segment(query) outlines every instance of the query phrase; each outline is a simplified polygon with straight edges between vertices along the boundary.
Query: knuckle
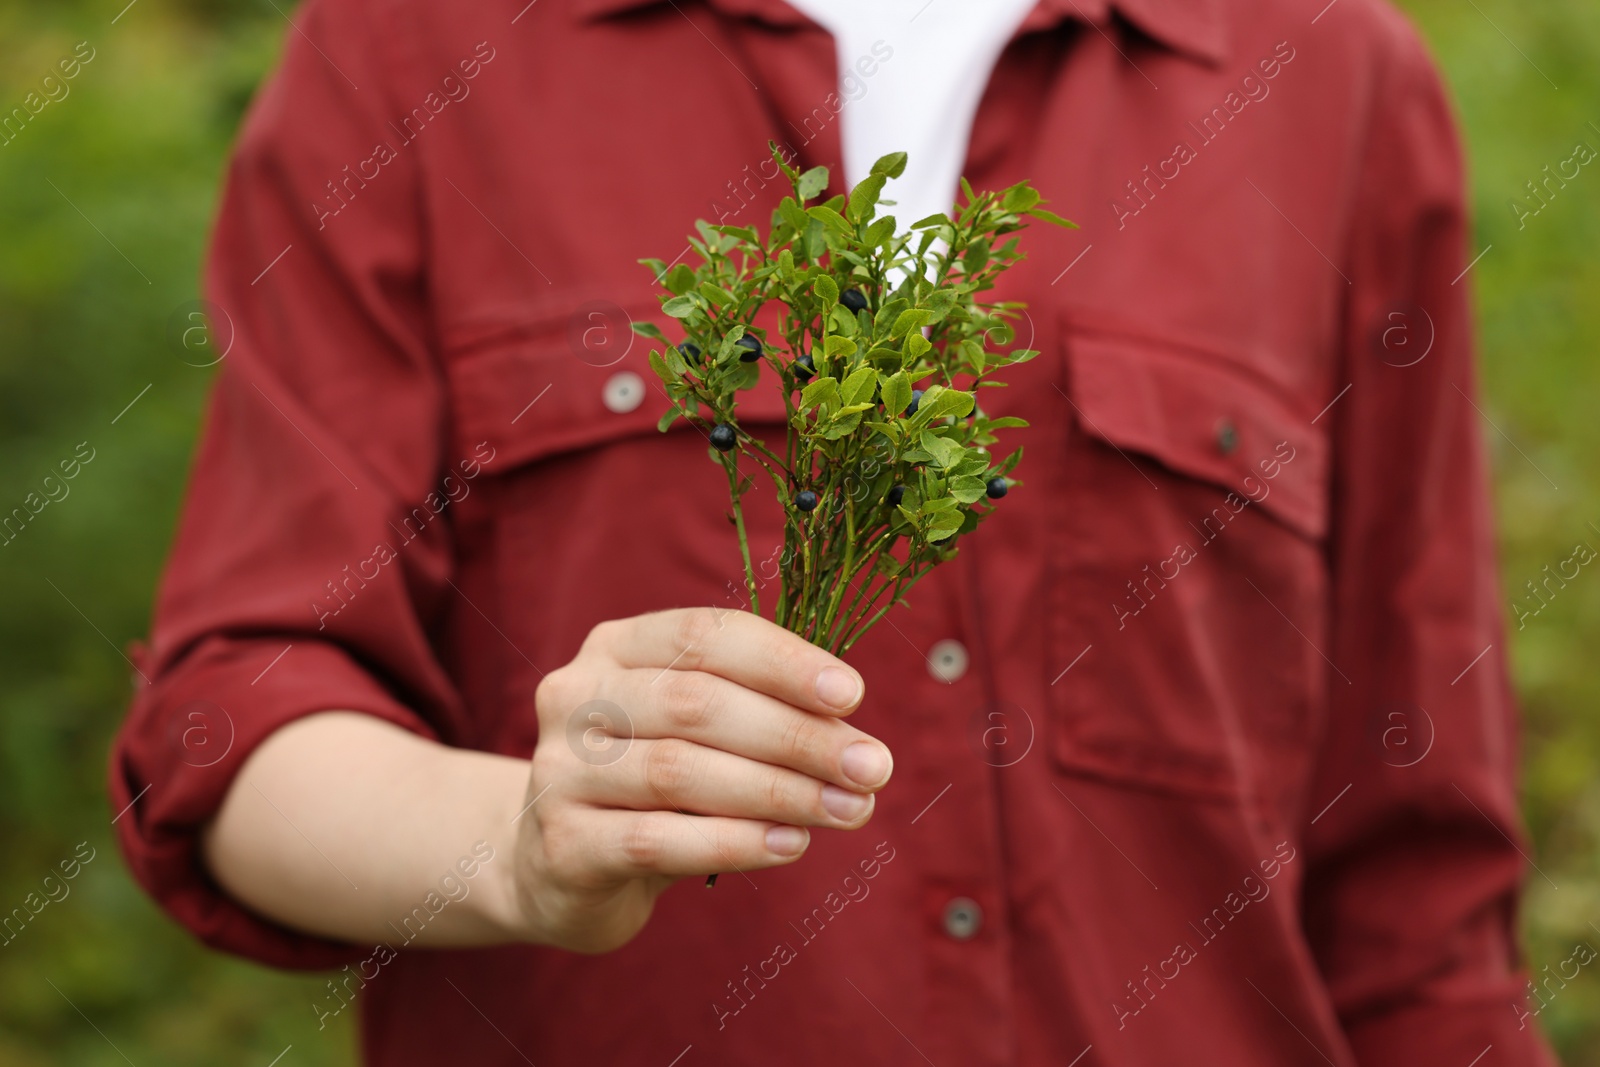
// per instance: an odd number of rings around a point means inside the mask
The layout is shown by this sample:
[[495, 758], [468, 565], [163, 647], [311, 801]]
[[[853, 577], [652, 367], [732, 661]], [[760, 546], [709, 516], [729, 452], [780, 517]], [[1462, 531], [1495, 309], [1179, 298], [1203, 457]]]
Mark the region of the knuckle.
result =
[[630, 820], [618, 844], [623, 857], [632, 866], [644, 869], [654, 869], [660, 865], [666, 853], [666, 834], [662, 821], [646, 814]]
[[828, 744], [815, 723], [804, 717], [797, 717], [785, 727], [782, 748], [790, 765], [799, 768], [816, 767], [823, 763]]
[[669, 725], [680, 732], [696, 732], [708, 727], [714, 715], [713, 707], [715, 686], [703, 675], [692, 672], [671, 672], [664, 680], [661, 710]]
[[771, 642], [765, 652], [765, 656], [775, 675], [786, 678], [799, 680], [808, 669], [808, 665], [818, 650], [813, 646], [793, 635], [784, 632]]
[[[778, 816], [792, 814], [803, 806], [797, 803], [791, 780], [788, 776], [780, 772], [767, 772], [763, 791], [766, 804], [766, 811]], [[812, 805], [803, 805], [807, 810]]]
[[540, 680], [535, 691], [535, 708], [541, 718], [549, 718], [557, 715], [571, 703], [570, 699], [575, 689], [572, 666], [568, 665], [550, 671]]
[[603, 620], [591, 628], [581, 647], [580, 654], [597, 652], [608, 648], [615, 644], [619, 638], [623, 623], [617, 620]]
[[546, 867], [564, 880], [570, 879], [576, 872], [581, 862], [580, 838], [574, 831], [570, 816], [558, 808], [539, 814], [539, 827], [543, 856]]
[[678, 613], [673, 625], [674, 646], [679, 650], [679, 665], [693, 669], [703, 662], [705, 648], [725, 624], [724, 617], [710, 606], [683, 609]]
[[670, 799], [674, 797], [693, 781], [698, 761], [694, 746], [690, 743], [665, 738], [650, 745], [645, 764], [645, 776], [647, 784]]

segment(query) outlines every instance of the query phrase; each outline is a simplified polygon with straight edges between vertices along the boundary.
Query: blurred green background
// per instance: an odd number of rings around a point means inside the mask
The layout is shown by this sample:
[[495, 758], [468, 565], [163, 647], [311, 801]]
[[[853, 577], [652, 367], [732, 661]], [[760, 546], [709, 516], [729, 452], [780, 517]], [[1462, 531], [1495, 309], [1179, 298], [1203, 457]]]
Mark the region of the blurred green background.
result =
[[[144, 632], [210, 373], [183, 363], [166, 340], [173, 312], [195, 297], [199, 263], [226, 152], [244, 108], [284, 41], [288, 1], [157, 0], [0, 2], [0, 104], [6, 112], [84, 39], [96, 56], [0, 156], [0, 512], [10, 512], [82, 440], [96, 451], [63, 500], [52, 504], [0, 554], [0, 910], [10, 911], [84, 840], [98, 852], [70, 887], [0, 953], [0, 1064], [268, 1064], [291, 1044], [294, 1067], [353, 1063], [355, 1035], [347, 1014], [319, 1034], [310, 1006], [323, 980], [280, 974], [205, 952], [155, 910], [130, 881], [112, 843], [103, 783], [107, 744], [127, 698], [131, 671], [116, 649]], [[1493, 246], [1474, 268], [1487, 416], [1516, 444], [1485, 428], [1493, 452], [1507, 601], [1583, 542], [1600, 551], [1600, 361], [1600, 167], [1589, 166], [1521, 229], [1507, 201], [1582, 140], [1600, 150], [1600, 5], [1591, 0], [1407, 0], [1455, 91], [1472, 165], [1478, 248]], [[1525, 712], [1524, 803], [1543, 873], [1532, 875], [1522, 922], [1531, 969], [1560, 963], [1580, 940], [1600, 947], [1600, 703], [1600, 580], [1589, 566], [1512, 639], [1515, 676]], [[1600, 1065], [1600, 969], [1586, 967], [1540, 1016], [1569, 1065]]]

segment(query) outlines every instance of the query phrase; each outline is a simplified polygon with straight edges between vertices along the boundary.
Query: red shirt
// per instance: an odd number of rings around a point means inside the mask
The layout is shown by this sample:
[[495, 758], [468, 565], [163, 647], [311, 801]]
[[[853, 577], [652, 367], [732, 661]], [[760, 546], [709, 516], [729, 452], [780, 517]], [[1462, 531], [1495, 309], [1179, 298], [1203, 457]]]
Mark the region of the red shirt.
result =
[[[989, 397], [990, 412], [1028, 418], [1021, 481], [979, 533], [850, 653], [869, 691], [855, 722], [892, 747], [898, 771], [865, 832], [819, 833], [798, 865], [669, 890], [637, 940], [602, 958], [530, 947], [450, 952], [332, 943], [286, 930], [234, 904], [204, 873], [194, 836], [255, 744], [291, 719], [326, 708], [363, 710], [449, 744], [527, 757], [535, 744], [534, 686], [602, 620], [680, 605], [735, 605], [741, 571], [722, 476], [694, 427], [654, 428], [666, 402], [625, 320], [660, 316], [644, 257], [676, 258], [695, 216], [765, 222], [780, 196], [764, 146], [775, 137], [808, 165], [838, 163], [839, 84], [831, 38], [778, 0], [309, 1], [240, 137], [214, 239], [206, 286], [229, 354], [222, 362], [138, 697], [112, 758], [112, 801], [131, 868], [162, 905], [208, 944], [283, 967], [339, 967], [349, 995], [306, 1014], [355, 1001], [370, 1064], [936, 1063], [942, 1065], [1354, 1064], [1547, 1064], [1524, 1003], [1512, 924], [1523, 865], [1513, 783], [1513, 727], [1472, 367], [1460, 153], [1440, 85], [1411, 27], [1378, 0], [1311, 5], [1285, 0], [1043, 0], [1005, 50], [979, 110], [964, 173], [981, 189], [1029, 178], [1081, 231], [1034, 227], [1004, 295], [1029, 302], [1020, 340], [1044, 351]], [[780, 398], [768, 392], [745, 404], [746, 424], [780, 433]], [[757, 553], [777, 545], [780, 516], [770, 508], [751, 517]], [[864, 92], [893, 40], [856, 68]]]

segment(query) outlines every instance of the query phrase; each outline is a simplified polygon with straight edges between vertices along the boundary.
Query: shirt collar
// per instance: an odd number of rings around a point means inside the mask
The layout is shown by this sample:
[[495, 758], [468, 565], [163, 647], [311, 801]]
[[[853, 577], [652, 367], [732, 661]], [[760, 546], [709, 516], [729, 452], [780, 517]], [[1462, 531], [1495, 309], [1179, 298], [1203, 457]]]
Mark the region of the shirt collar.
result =
[[[1068, 19], [1077, 19], [1097, 28], [1104, 28], [1113, 11], [1150, 37], [1172, 49], [1215, 64], [1225, 61], [1229, 56], [1226, 0], [1040, 0], [1019, 27], [1019, 33], [1048, 29]], [[729, 14], [753, 18], [776, 26], [795, 27], [810, 25], [808, 18], [783, 0], [706, 0], [712, 6]], [[572, 0], [580, 19], [596, 19], [667, 3], [678, 6], [677, 0]]]

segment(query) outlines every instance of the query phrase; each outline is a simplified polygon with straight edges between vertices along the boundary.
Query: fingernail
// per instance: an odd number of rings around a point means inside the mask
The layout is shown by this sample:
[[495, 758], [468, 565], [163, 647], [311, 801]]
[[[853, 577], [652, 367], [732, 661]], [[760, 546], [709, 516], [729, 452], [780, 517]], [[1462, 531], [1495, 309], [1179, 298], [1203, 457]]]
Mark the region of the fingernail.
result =
[[835, 818], [844, 822], [853, 822], [860, 818], [873, 803], [872, 796], [850, 792], [831, 784], [824, 784], [821, 793], [821, 802], [824, 809]]
[[841, 766], [845, 775], [853, 781], [865, 787], [875, 787], [884, 783], [890, 775], [892, 764], [887, 751], [878, 745], [865, 742], [856, 742], [847, 747], [841, 757]]
[[835, 708], [846, 709], [853, 707], [861, 698], [864, 688], [863, 682], [853, 672], [837, 667], [829, 667], [822, 670], [817, 677], [816, 690], [818, 697], [825, 703]]
[[784, 856], [798, 855], [806, 849], [809, 841], [809, 832], [803, 828], [791, 826], [774, 826], [766, 832], [765, 839], [768, 850], [777, 855]]

